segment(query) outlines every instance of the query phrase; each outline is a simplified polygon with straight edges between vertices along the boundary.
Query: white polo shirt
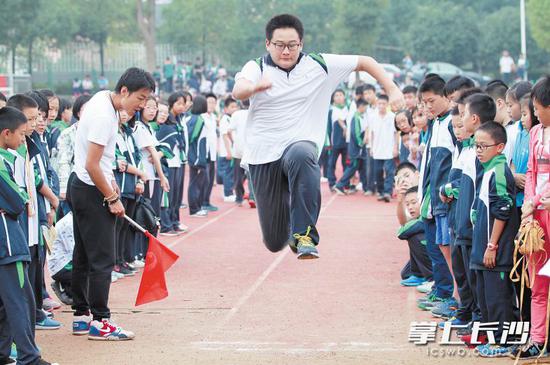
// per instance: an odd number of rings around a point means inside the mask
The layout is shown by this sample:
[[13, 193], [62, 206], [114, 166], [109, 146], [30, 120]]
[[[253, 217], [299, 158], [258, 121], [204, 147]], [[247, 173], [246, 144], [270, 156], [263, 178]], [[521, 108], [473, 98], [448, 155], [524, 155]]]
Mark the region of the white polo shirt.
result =
[[109, 90], [105, 90], [97, 93], [90, 99], [82, 113], [76, 133], [75, 146], [75, 172], [80, 180], [89, 185], [94, 185], [85, 167], [90, 141], [105, 147], [100, 162], [100, 167], [106, 179], [109, 183], [114, 180], [113, 170], [115, 161], [115, 154], [116, 138], [119, 120], [118, 113], [115, 109], [112, 103]]
[[330, 98], [332, 93], [341, 82], [357, 67], [358, 56], [344, 55], [322, 54], [327, 67], [327, 73], [318, 62], [308, 55], [303, 55], [294, 68], [289, 73], [273, 65], [263, 62], [263, 76], [259, 64], [253, 60], [248, 62], [236, 76], [234, 80], [245, 79], [255, 84], [259, 82], [264, 75], [272, 82], [272, 87], [266, 91], [255, 94], [250, 99], [250, 105], [246, 131], [246, 142], [242, 162], [250, 164], [264, 164], [278, 160], [289, 145], [298, 141], [311, 141], [315, 143], [320, 155], [324, 143], [326, 131], [326, 118], [330, 104]]

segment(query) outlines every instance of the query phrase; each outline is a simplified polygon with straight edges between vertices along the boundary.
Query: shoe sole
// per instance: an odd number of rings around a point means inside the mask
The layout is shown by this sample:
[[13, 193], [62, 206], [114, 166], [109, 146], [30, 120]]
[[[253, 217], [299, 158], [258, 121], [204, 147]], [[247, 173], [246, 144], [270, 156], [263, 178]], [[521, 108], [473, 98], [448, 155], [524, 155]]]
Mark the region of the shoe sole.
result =
[[416, 287], [420, 285], [422, 285], [422, 283], [400, 283], [401, 286], [408, 287]]
[[88, 335], [89, 331], [90, 330], [87, 330], [83, 331], [73, 331], [72, 334], [76, 336], [81, 336]]
[[57, 330], [61, 328], [61, 326], [53, 327], [47, 327], [39, 326], [35, 326], [35, 330]]
[[88, 340], [97, 341], [126, 341], [134, 339], [132, 338], [122, 338], [114, 336], [104, 337], [94, 336], [90, 336], [89, 334], [88, 339]]
[[319, 254], [317, 253], [302, 253], [304, 254], [300, 254], [296, 257], [300, 260], [308, 260], [317, 259], [319, 258]]

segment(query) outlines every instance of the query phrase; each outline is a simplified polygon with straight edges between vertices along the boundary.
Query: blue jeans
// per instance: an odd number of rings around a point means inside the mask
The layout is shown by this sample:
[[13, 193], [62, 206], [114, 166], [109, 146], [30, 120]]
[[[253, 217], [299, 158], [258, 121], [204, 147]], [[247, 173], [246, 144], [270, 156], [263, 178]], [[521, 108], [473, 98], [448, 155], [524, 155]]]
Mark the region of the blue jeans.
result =
[[342, 171], [345, 171], [346, 167], [347, 153], [347, 146], [339, 148], [333, 148], [332, 152], [329, 159], [328, 178], [329, 182], [329, 186], [333, 186], [336, 184], [337, 180], [335, 173], [336, 165], [339, 156], [341, 157]]
[[432, 263], [432, 268], [434, 283], [434, 292], [437, 297], [444, 298], [449, 298], [452, 296], [454, 288], [453, 279], [446, 261], [439, 247], [436, 242], [436, 225], [435, 220], [424, 220], [425, 235], [427, 243], [426, 248]]
[[376, 184], [375, 171], [374, 164], [374, 160], [369, 151], [370, 150], [368, 147], [367, 152], [366, 168], [367, 178], [367, 189], [365, 190], [369, 190], [374, 193], [375, 192]]
[[228, 160], [224, 157], [218, 157], [218, 168], [219, 174], [222, 180], [224, 188], [224, 196], [228, 197], [229, 196], [233, 195], [233, 191], [234, 179], [233, 174], [234, 172], [232, 162], [231, 160]]
[[378, 193], [381, 195], [386, 194], [391, 195], [393, 187], [394, 178], [395, 170], [395, 164], [393, 159], [383, 160], [379, 160], [375, 159], [374, 162], [375, 175], [376, 179]]

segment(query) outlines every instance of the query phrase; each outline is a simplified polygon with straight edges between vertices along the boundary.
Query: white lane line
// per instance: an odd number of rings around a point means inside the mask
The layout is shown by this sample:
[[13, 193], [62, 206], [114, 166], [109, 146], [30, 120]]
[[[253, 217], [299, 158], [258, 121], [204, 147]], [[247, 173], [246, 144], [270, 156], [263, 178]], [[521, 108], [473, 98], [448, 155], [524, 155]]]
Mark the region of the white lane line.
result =
[[[286, 248], [283, 252], [278, 255], [270, 265], [258, 278], [250, 288], [246, 291], [232, 308], [226, 315], [223, 319], [218, 326], [218, 330], [219, 329], [223, 328], [233, 317], [250, 298], [254, 293], [262, 284], [273, 270], [280, 264], [285, 257], [290, 251]], [[332, 203], [335, 200], [336, 196], [335, 194], [320, 211], [320, 217], [324, 212]]]
[[210, 225], [218, 221], [222, 218], [231, 213], [240, 207], [236, 206], [218, 216], [213, 219], [206, 222], [190, 232], [185, 234], [180, 238], [168, 245], [166, 247], [171, 248], [175, 246], [185, 240], [191, 237], [204, 229]]
[[191, 347], [196, 348], [202, 351], [218, 351], [241, 352], [247, 352], [294, 353], [303, 353], [336, 352], [387, 352], [402, 351], [410, 348], [410, 345], [398, 345], [391, 343], [352, 342], [328, 342], [313, 344], [302, 344], [279, 342], [261, 342], [239, 341], [231, 341], [227, 342], [219, 341], [213, 341], [211, 342], [203, 341], [201, 342], [190, 342]]

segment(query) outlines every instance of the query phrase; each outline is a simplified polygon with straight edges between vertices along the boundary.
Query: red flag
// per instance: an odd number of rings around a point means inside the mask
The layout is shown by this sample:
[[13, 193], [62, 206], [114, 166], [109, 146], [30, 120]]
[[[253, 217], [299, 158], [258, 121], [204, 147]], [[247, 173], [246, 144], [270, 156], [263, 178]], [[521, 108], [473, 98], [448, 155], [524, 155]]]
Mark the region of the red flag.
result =
[[165, 273], [177, 260], [180, 257], [165, 246], [146, 230], [145, 233], [149, 240], [149, 247], [147, 252], [145, 265], [135, 303], [136, 306], [163, 299], [168, 296], [165, 278]]

